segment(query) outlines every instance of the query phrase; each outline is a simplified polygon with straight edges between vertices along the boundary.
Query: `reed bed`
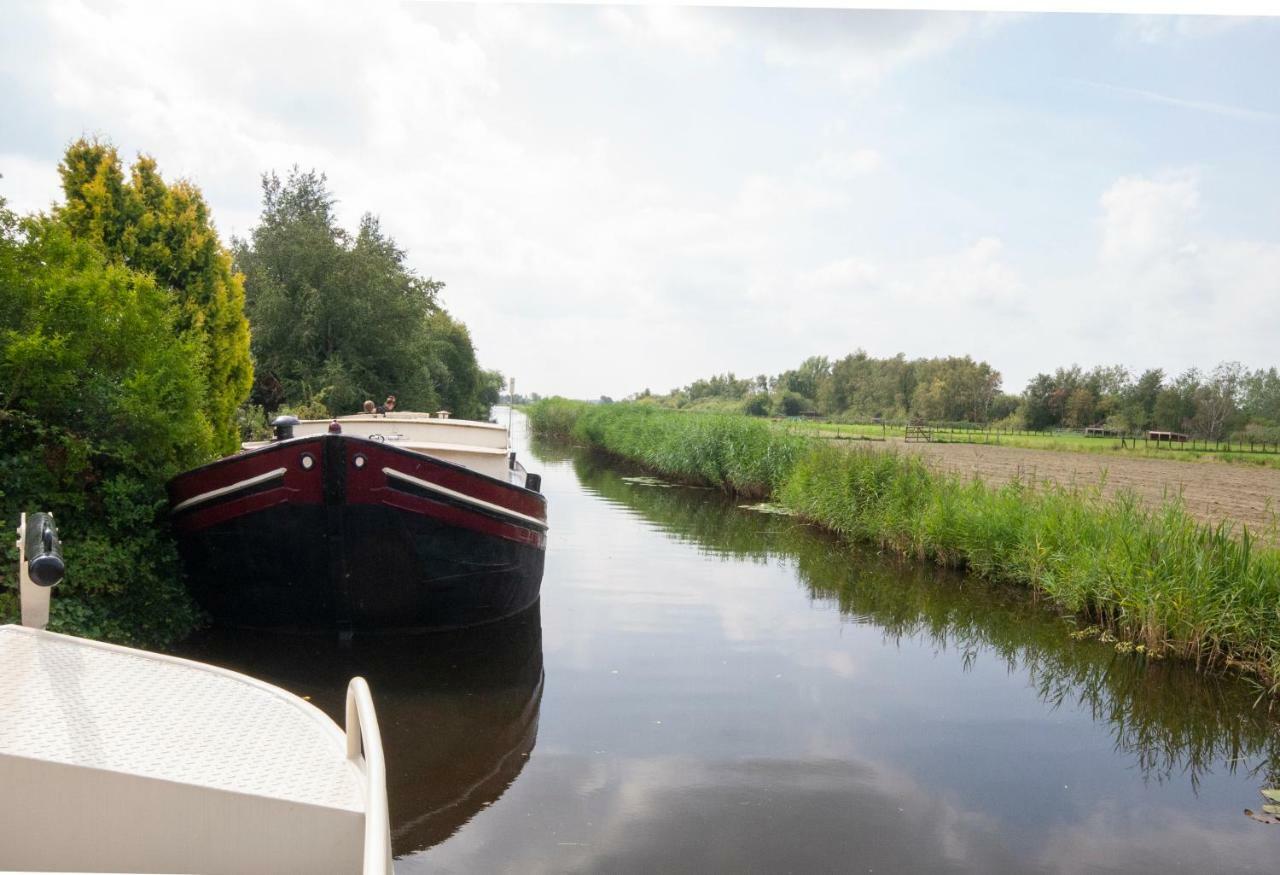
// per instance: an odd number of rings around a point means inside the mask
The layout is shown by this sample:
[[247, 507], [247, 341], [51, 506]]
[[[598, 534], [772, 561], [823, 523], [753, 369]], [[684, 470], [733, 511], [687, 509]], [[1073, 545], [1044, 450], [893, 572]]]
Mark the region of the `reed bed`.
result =
[[551, 425], [583, 443], [632, 460], [677, 479], [715, 486], [750, 497], [770, 497], [845, 538], [875, 544], [887, 551], [968, 571], [989, 579], [1024, 585], [1093, 623], [1100, 634], [1118, 639], [1117, 647], [1156, 657], [1171, 655], [1191, 660], [1204, 669], [1242, 668], [1258, 676], [1273, 694], [1280, 694], [1280, 551], [1262, 547], [1245, 531], [1236, 533], [1226, 521], [1213, 527], [1196, 522], [1176, 500], [1152, 509], [1128, 493], [1105, 500], [1097, 490], [1012, 482], [996, 487], [934, 470], [918, 457], [880, 449], [835, 447], [784, 432], [740, 416], [677, 413], [638, 405], [586, 405], [554, 399], [534, 405], [529, 412], [534, 431], [546, 434]]

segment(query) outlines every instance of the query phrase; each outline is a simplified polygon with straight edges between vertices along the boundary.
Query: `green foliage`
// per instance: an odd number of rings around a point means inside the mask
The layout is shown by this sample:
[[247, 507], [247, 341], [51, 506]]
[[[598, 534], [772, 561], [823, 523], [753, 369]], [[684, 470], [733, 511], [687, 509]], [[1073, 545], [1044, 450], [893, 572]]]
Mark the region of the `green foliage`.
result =
[[[69, 571], [54, 600], [51, 628], [124, 642], [163, 645], [187, 634], [198, 617], [180, 582], [176, 551], [166, 526], [165, 479], [210, 457], [215, 437], [205, 404], [204, 337], [193, 328], [180, 329], [181, 312], [171, 292], [157, 284], [150, 273], [128, 268], [58, 218], [36, 217], [20, 222], [0, 207], [0, 515], [10, 531], [21, 511], [50, 510], [59, 521]], [[0, 572], [0, 610], [7, 620], [16, 617], [16, 554], [7, 549]]]
[[201, 344], [205, 384], [201, 403], [213, 432], [215, 450], [228, 454], [239, 447], [237, 410], [248, 394], [253, 374], [249, 351], [249, 328], [244, 311], [243, 279], [232, 271], [230, 254], [222, 247], [200, 190], [186, 180], [165, 184], [152, 157], [139, 156], [126, 180], [117, 151], [111, 145], [80, 139], [69, 147], [59, 168], [67, 203], [56, 210], [59, 218], [74, 236], [98, 245], [112, 261], [150, 275], [176, 298], [175, 330], [189, 334]]
[[590, 405], [551, 399], [533, 406], [529, 413], [535, 433], [543, 435], [562, 433], [571, 421], [572, 435], [587, 444], [638, 462], [682, 480], [718, 487], [748, 496], [765, 497], [780, 484], [806, 445], [805, 440], [740, 415], [686, 413], [633, 403]]
[[771, 399], [767, 393], [757, 392], [749, 395], [741, 402], [741, 410], [745, 415], [754, 416], [765, 416], [769, 415], [772, 409]]
[[[1223, 362], [1207, 374], [1192, 369], [1169, 381], [1161, 369], [1149, 369], [1136, 378], [1122, 365], [1100, 366], [1087, 371], [1075, 365], [1034, 376], [1020, 396], [1001, 393], [1001, 375], [988, 364], [965, 356], [909, 360], [903, 355], [878, 359], [860, 349], [832, 363], [825, 357], [809, 357], [797, 369], [744, 381], [729, 373], [699, 380], [662, 396], [651, 396], [648, 390], [634, 398], [659, 406], [689, 410], [785, 415], [816, 412], [833, 421], [849, 422], [922, 420], [933, 423], [998, 423], [1005, 427], [1041, 431], [1063, 428], [1081, 429], [1101, 424], [1130, 434], [1154, 428], [1187, 433], [1199, 439], [1220, 440], [1254, 427], [1280, 426], [1280, 375], [1275, 368], [1250, 372], [1237, 362]], [[769, 393], [771, 406], [767, 412], [759, 395]]]
[[270, 424], [270, 420], [262, 406], [246, 402], [237, 410], [237, 422], [242, 442], [267, 440], [271, 439], [273, 432]]
[[1152, 653], [1183, 655], [1207, 667], [1246, 666], [1280, 689], [1280, 552], [1259, 548], [1246, 531], [1235, 537], [1229, 525], [1208, 526], [1197, 523], [1177, 501], [1150, 510], [1131, 495], [1105, 501], [1099, 493], [1012, 482], [997, 488], [932, 471], [918, 457], [885, 452], [817, 447], [802, 459], [779, 495], [785, 504], [846, 537], [872, 542], [893, 552], [966, 569], [987, 578], [1027, 585]]
[[444, 283], [419, 276], [407, 266], [406, 253], [382, 230], [376, 216], [364, 215], [354, 236], [338, 226], [324, 175], [294, 169], [284, 182], [272, 173], [263, 177], [263, 213], [249, 240], [234, 241], [236, 267], [244, 273], [247, 303], [253, 327], [253, 351], [257, 369], [252, 401], [270, 411], [311, 401], [316, 387], [323, 387], [323, 402], [332, 414], [356, 413], [367, 398], [378, 403], [395, 393], [399, 410], [433, 411], [444, 407], [460, 418], [484, 419], [502, 381], [478, 367], [469, 332], [440, 306], [438, 297]]
[[525, 410], [533, 432], [539, 436], [564, 439], [572, 438], [577, 419], [591, 406], [585, 402], [574, 401], [557, 396], [537, 400]]

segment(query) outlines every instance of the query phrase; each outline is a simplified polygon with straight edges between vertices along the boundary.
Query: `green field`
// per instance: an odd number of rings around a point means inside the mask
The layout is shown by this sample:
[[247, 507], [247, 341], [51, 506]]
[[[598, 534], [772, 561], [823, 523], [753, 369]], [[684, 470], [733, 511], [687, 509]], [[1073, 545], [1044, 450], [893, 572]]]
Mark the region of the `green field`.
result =
[[[1164, 445], [1159, 448], [1152, 442], [1126, 440], [1124, 447], [1116, 437], [1090, 437], [1068, 431], [1048, 432], [1002, 432], [944, 428], [933, 430], [933, 442], [1004, 446], [1036, 450], [1117, 455], [1127, 458], [1148, 458], [1173, 461], [1216, 461], [1280, 469], [1280, 453], [1255, 451], [1234, 449], [1238, 444], [1231, 443], [1232, 450], [1226, 449], [1227, 444], [1199, 441], [1189, 442], [1186, 449], [1171, 449]], [[904, 431], [903, 425], [856, 424], [799, 420], [771, 420], [773, 426], [795, 434], [838, 440], [862, 441], [903, 440]]]

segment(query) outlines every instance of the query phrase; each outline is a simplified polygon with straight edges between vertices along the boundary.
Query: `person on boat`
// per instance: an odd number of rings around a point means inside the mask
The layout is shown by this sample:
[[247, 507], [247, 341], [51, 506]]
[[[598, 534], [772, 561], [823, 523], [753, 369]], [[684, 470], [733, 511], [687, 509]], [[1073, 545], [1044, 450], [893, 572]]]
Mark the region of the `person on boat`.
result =
[[389, 395], [386, 400], [384, 407], [384, 413], [389, 414], [393, 412], [395, 407], [396, 399], [394, 395]]
[[371, 400], [366, 400], [363, 404], [363, 414], [374, 414], [376, 410], [374, 402]]

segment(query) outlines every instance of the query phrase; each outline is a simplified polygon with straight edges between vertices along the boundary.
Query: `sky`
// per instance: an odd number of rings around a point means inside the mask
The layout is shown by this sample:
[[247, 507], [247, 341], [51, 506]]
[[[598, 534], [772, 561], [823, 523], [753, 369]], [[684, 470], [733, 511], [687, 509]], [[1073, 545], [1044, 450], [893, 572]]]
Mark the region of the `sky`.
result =
[[1280, 364], [1280, 19], [1183, 16], [365, 2], [3, 3], [0, 10], [0, 194], [18, 211], [46, 209], [59, 198], [57, 164], [68, 143], [84, 134], [112, 141], [130, 162], [139, 151], [154, 156], [166, 178], [188, 177], [205, 192], [224, 243], [251, 232], [261, 208], [260, 175], [297, 166], [325, 172], [344, 227], [376, 213], [419, 273], [445, 281], [444, 305], [470, 328], [482, 365], [516, 378], [518, 391], [591, 398], [670, 389], [711, 373], [775, 374], [813, 355], [970, 355], [1000, 370], [1006, 391], [1020, 392], [1034, 374], [1077, 362], [1180, 371], [1233, 359], [1253, 368]]

